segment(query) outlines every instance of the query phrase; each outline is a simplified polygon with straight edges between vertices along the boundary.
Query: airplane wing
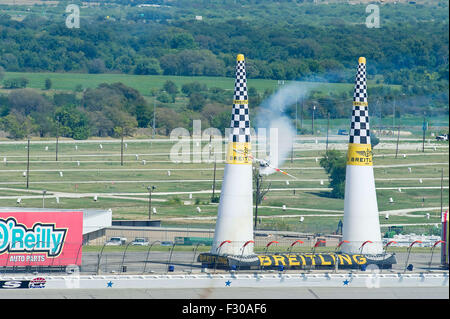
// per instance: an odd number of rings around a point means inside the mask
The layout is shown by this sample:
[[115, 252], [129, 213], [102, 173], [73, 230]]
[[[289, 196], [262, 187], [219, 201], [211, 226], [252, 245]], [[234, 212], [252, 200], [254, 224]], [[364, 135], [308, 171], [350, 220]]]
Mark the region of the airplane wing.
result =
[[[259, 159], [256, 158], [250, 154], [248, 154], [249, 158], [257, 162], [261, 165], [267, 167], [269, 167], [278, 172], [293, 178], [296, 179], [298, 178], [282, 170], [271, 165], [270, 164], [268, 161], [266, 161]], [[238, 153], [244, 153], [242, 152], [233, 148], [234, 151]]]

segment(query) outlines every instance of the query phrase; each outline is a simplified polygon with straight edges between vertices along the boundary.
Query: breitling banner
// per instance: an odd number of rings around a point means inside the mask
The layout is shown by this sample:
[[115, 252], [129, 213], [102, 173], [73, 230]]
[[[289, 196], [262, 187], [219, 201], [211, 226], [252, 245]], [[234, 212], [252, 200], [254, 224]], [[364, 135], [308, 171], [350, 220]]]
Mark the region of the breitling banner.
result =
[[358, 267], [362, 265], [374, 264], [386, 266], [391, 265], [396, 263], [395, 255], [385, 256], [385, 258], [375, 259], [371, 256], [356, 254], [344, 254], [340, 253], [336, 254], [331, 253], [323, 254], [286, 254], [264, 255], [255, 255], [253, 259], [248, 257], [241, 260], [235, 256], [219, 256], [205, 253], [198, 256], [198, 261], [203, 263], [212, 265], [216, 262], [218, 266], [222, 266], [229, 267], [233, 265], [237, 265], [240, 267], [262, 267], [267, 268], [283, 266], [288, 267], [291, 269], [300, 268], [304, 266], [315, 266], [332, 267], [338, 264], [339, 267]]
[[373, 164], [372, 159], [372, 153], [371, 144], [362, 144], [350, 143], [349, 145], [347, 159], [347, 165], [370, 166], [374, 165]]
[[332, 254], [288, 254], [284, 255], [259, 255], [258, 257], [261, 266], [267, 267], [274, 266], [280, 266], [280, 265], [292, 267], [299, 266], [331, 266], [337, 264], [344, 266], [349, 266], [353, 264], [358, 265], [362, 265], [367, 263], [367, 259], [362, 255], [354, 255], [340, 254], [336, 255]]

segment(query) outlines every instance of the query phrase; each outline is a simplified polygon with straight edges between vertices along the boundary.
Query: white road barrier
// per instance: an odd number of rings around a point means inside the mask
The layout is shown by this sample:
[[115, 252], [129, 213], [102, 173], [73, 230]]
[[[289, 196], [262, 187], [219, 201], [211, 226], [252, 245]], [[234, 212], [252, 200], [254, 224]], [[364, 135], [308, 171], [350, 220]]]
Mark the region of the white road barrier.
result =
[[449, 277], [448, 272], [438, 273], [395, 273], [383, 274], [368, 271], [364, 274], [347, 273], [343, 274], [331, 274], [327, 273], [315, 274], [260, 274], [256, 273], [242, 274], [189, 274], [153, 275], [123, 275], [89, 276], [68, 275], [64, 276], [47, 276], [43, 275], [29, 276], [0, 276], [0, 289], [7, 288], [74, 289], [118, 289], [122, 288], [135, 289], [145, 288], [149, 289], [200, 288], [225, 288], [229, 287], [252, 288], [281, 287], [354, 287], [370, 288], [403, 287], [449, 287]]

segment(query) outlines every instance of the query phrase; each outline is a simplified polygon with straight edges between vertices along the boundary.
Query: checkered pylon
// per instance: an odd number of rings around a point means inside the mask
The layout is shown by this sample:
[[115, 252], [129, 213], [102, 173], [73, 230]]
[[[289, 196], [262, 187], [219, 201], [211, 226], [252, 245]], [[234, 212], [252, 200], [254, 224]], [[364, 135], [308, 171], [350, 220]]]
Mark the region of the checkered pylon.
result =
[[360, 58], [359, 61], [358, 70], [356, 75], [354, 93], [353, 102], [352, 117], [350, 133], [350, 143], [363, 144], [371, 144], [370, 137], [369, 119], [368, 108], [367, 95], [366, 72], [366, 67], [365, 58]]
[[244, 56], [240, 54], [237, 57], [236, 74], [234, 98], [233, 105], [231, 123], [231, 132], [230, 141], [235, 142], [250, 142], [250, 126], [248, 102], [248, 96], [247, 89], [245, 65]]

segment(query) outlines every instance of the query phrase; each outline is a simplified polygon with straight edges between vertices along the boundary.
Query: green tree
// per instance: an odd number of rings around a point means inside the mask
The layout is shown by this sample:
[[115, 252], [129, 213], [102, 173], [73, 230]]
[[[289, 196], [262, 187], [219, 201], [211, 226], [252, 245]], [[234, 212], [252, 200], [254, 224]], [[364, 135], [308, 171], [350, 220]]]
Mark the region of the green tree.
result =
[[13, 112], [8, 115], [0, 119], [0, 128], [5, 131], [9, 133], [9, 138], [18, 139], [22, 139], [32, 133], [37, 129], [37, 125], [34, 123], [32, 118], [28, 116], [24, 116], [17, 113]]
[[345, 194], [345, 188], [346, 166], [346, 156], [342, 153], [336, 150], [328, 150], [320, 161], [320, 164], [325, 170], [329, 176], [329, 185], [332, 189], [331, 196], [335, 198], [344, 198]]
[[92, 60], [87, 63], [88, 72], [94, 74], [104, 73], [106, 70], [106, 68], [104, 60], [97, 58]]
[[194, 93], [189, 97], [189, 101], [187, 107], [192, 110], [195, 111], [201, 111], [206, 102], [206, 100], [204, 96], [202, 94], [198, 93]]
[[51, 79], [47, 78], [45, 81], [45, 90], [50, 90], [52, 86], [52, 82]]
[[134, 70], [134, 74], [141, 75], [157, 75], [162, 74], [162, 71], [159, 63], [157, 59], [152, 58], [148, 59], [149, 58], [143, 58], [139, 60], [138, 59], [136, 66]]
[[73, 138], [77, 140], [86, 139], [90, 136], [90, 131], [88, 118], [85, 112], [80, 111], [80, 110], [70, 106], [64, 106], [56, 109], [55, 113], [54, 120], [59, 122], [59, 133], [62, 136]]
[[163, 88], [168, 94], [174, 96], [179, 92], [178, 88], [174, 82], [170, 80], [168, 80], [164, 83]]
[[196, 93], [198, 93], [206, 91], [207, 89], [206, 85], [202, 84], [201, 84], [198, 82], [190, 82], [192, 83], [187, 83], [183, 85], [181, 91], [188, 96], [191, 96], [191, 94]]
[[5, 89], [12, 89], [25, 88], [28, 84], [29, 83], [28, 79], [21, 77], [19, 78], [13, 78], [4, 80], [3, 84]]

